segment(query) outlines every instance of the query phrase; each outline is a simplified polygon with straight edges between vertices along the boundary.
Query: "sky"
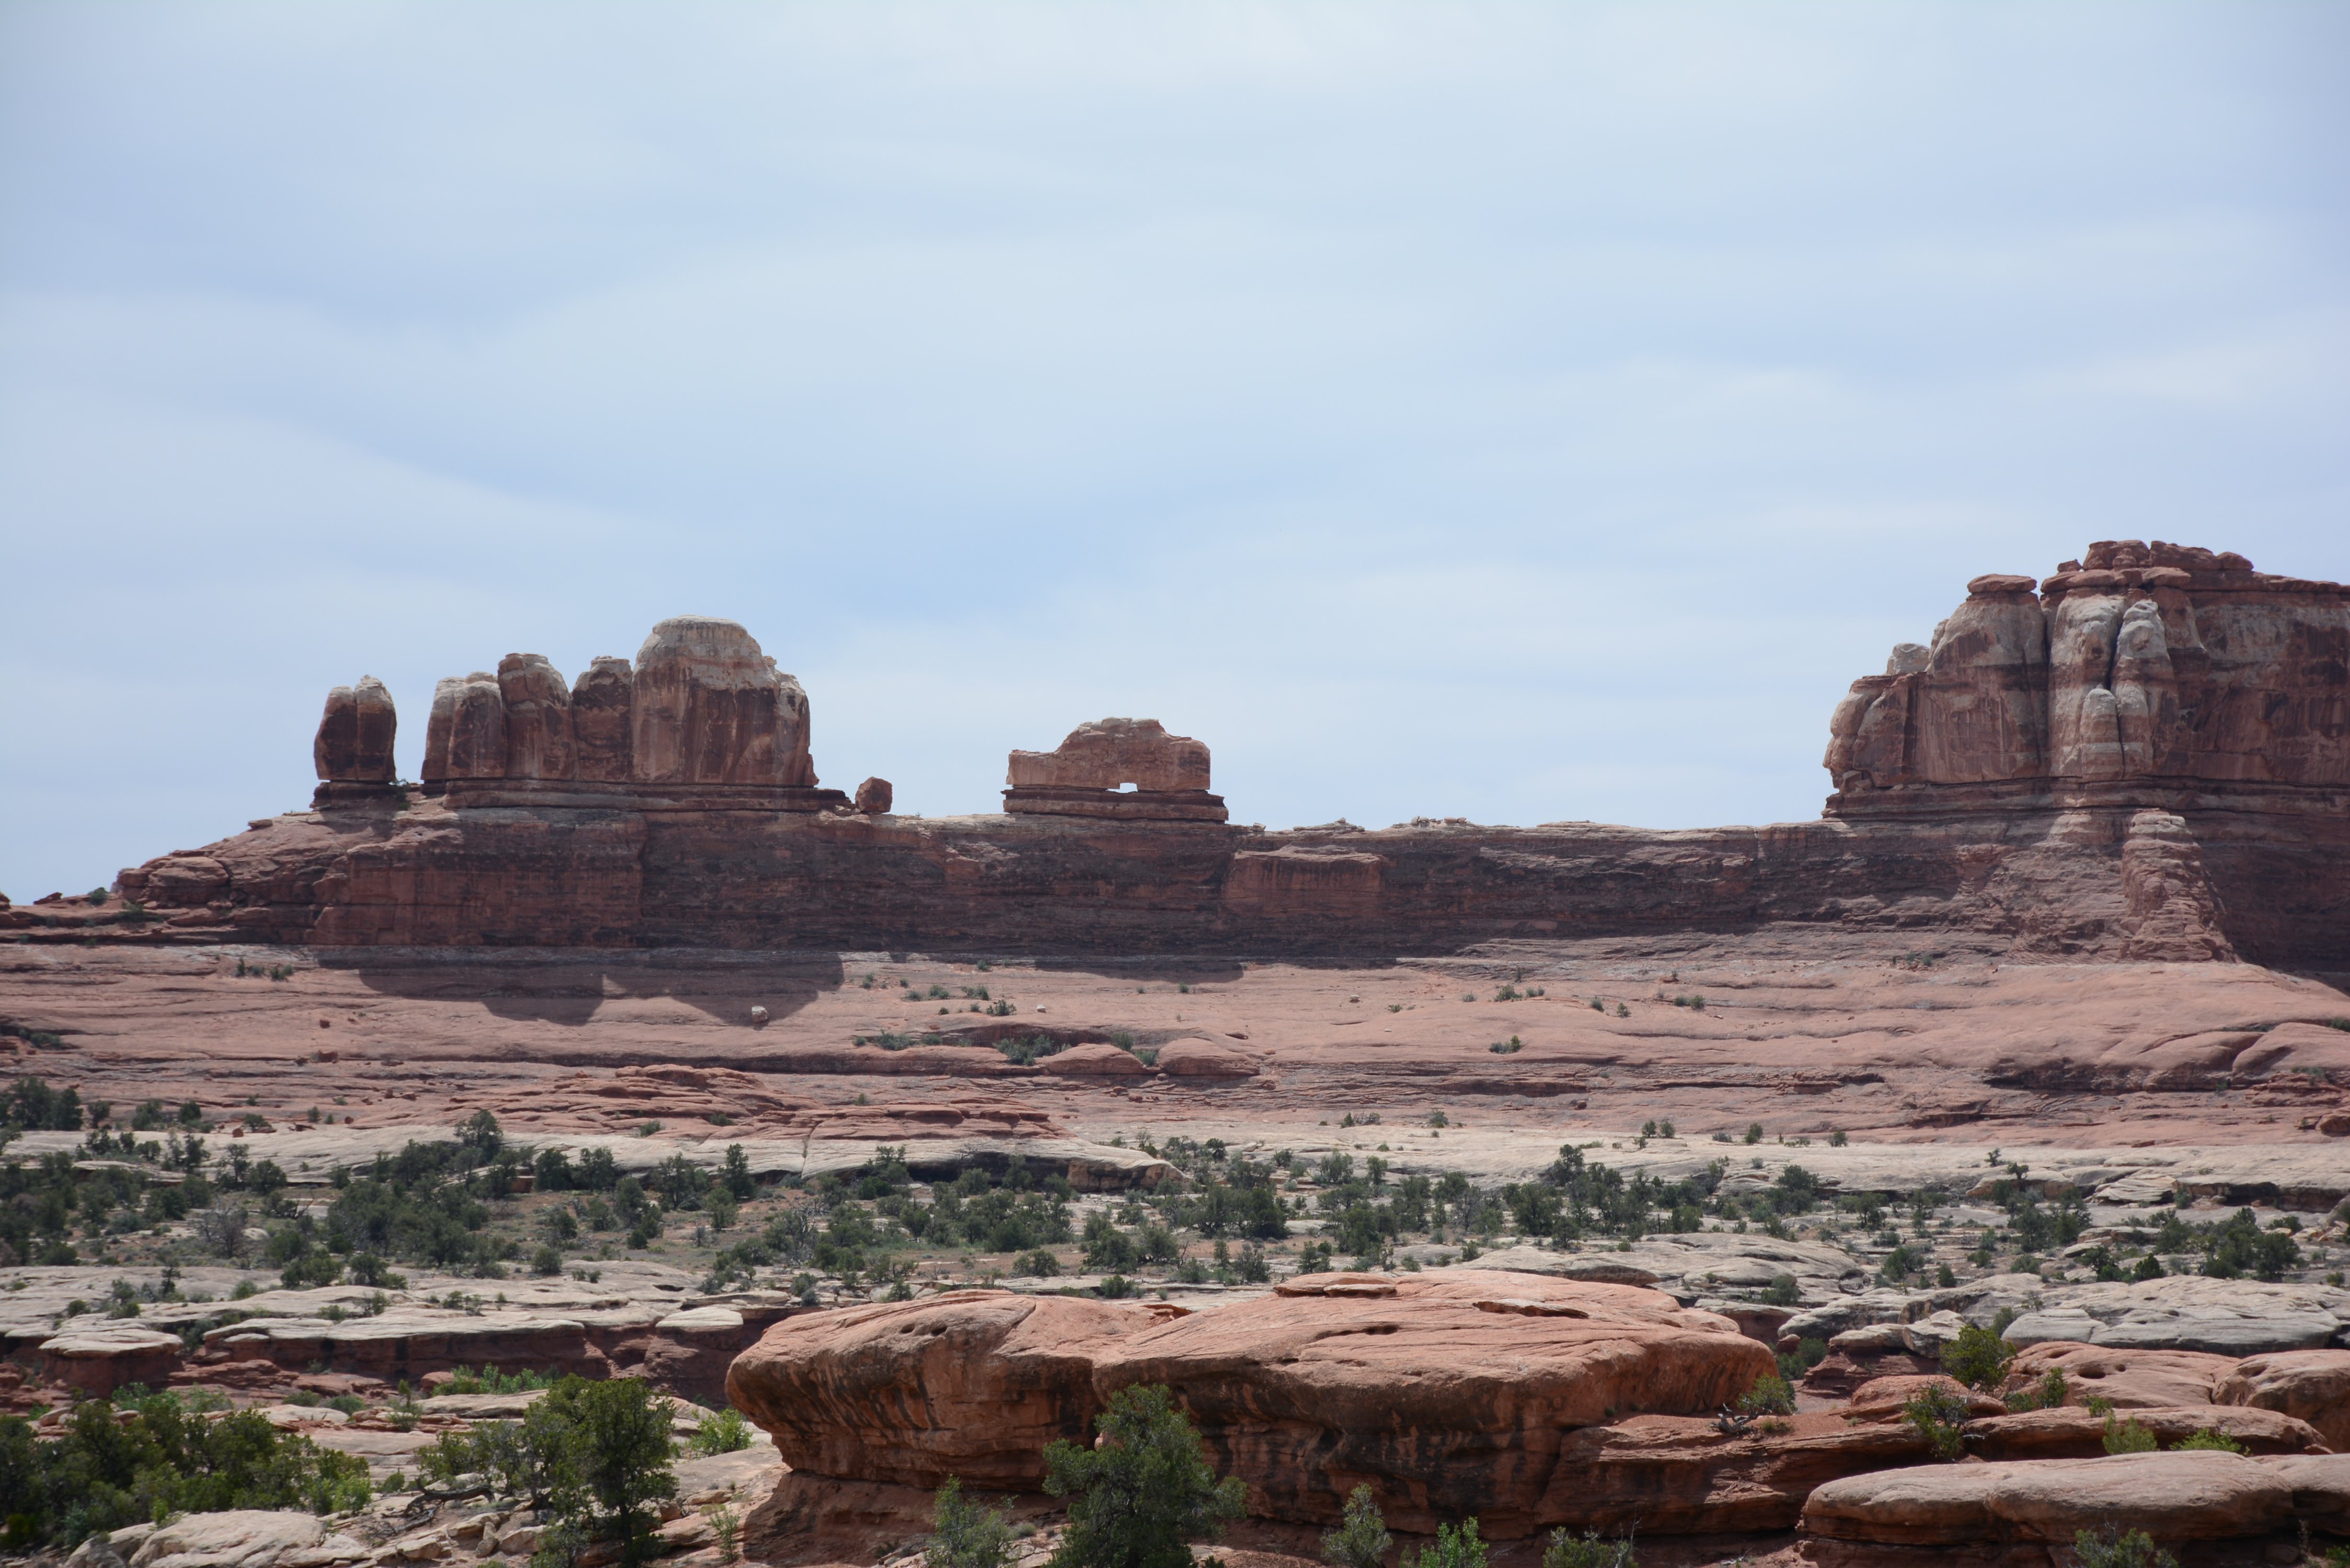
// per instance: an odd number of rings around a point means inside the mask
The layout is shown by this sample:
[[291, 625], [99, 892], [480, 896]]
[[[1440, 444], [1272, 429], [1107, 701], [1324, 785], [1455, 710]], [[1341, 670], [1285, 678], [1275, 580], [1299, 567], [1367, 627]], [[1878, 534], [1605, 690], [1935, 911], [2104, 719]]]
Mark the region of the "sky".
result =
[[1014, 4], [9, 4], [0, 6], [0, 892], [29, 900], [306, 804], [324, 692], [373, 673], [399, 701], [402, 774], [416, 776], [432, 683], [529, 650], [575, 673], [681, 612], [737, 618], [807, 688], [823, 782], [889, 777], [904, 813], [993, 809], [1010, 748], [1048, 748], [1084, 719], [1149, 716], [1205, 742], [1236, 822], [1612, 821], [1661, 828], [1816, 817], [1829, 711], [1898, 641], [1924, 639], [1980, 572], [2049, 573], [2095, 538], [2160, 538], [2244, 552], [2264, 569], [2350, 579], [2350, 7], [2324, 5]]

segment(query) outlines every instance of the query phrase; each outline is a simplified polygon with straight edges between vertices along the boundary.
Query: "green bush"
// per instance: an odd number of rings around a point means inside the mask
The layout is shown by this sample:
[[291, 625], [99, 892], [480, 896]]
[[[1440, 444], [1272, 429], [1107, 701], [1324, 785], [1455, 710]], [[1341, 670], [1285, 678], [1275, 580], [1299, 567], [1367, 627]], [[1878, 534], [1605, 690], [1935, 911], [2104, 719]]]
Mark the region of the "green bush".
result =
[[1963, 1327], [1956, 1337], [1943, 1347], [1939, 1360], [1944, 1373], [1968, 1387], [1991, 1390], [2002, 1381], [2016, 1352], [1998, 1333], [1970, 1324]]
[[931, 1534], [923, 1543], [922, 1551], [927, 1568], [1001, 1568], [1009, 1557], [1013, 1537], [1011, 1528], [1003, 1511], [983, 1508], [964, 1499], [959, 1477], [950, 1476], [936, 1493]]
[[2156, 1546], [2155, 1542], [2142, 1531], [2121, 1532], [2117, 1525], [2107, 1525], [2103, 1532], [2077, 1531], [2074, 1545], [2074, 1563], [2081, 1568], [2177, 1568], [2175, 1557]]
[[1392, 1542], [1368, 1485], [1357, 1485], [1348, 1497], [1339, 1527], [1321, 1536], [1320, 1550], [1323, 1561], [1336, 1568], [1382, 1568]]
[[1617, 1540], [1602, 1539], [1596, 1532], [1587, 1532], [1581, 1537], [1575, 1537], [1563, 1528], [1553, 1531], [1542, 1558], [1542, 1568], [1638, 1568], [1633, 1542], [1629, 1536]]
[[2004, 1402], [2010, 1410], [2020, 1413], [2034, 1410], [2059, 1408], [2066, 1403], [2069, 1393], [2068, 1382], [2063, 1369], [2052, 1367], [2039, 1382], [2005, 1396]]
[[256, 1411], [237, 1411], [213, 1418], [169, 1392], [131, 1400], [90, 1399], [75, 1409], [59, 1438], [43, 1441], [22, 1417], [0, 1417], [0, 1520], [5, 1520], [5, 1550], [18, 1552], [39, 1544], [69, 1547], [95, 1533], [178, 1513], [244, 1509], [301, 1509], [322, 1513], [363, 1506], [370, 1499], [364, 1461], [278, 1430]]
[[1785, 1306], [1797, 1305], [1800, 1300], [1800, 1287], [1795, 1278], [1790, 1274], [1780, 1274], [1773, 1277], [1764, 1289], [1762, 1298], [1765, 1303]]
[[1097, 1424], [1104, 1442], [1097, 1449], [1058, 1439], [1047, 1448], [1045, 1490], [1055, 1497], [1076, 1497], [1068, 1508], [1069, 1525], [1050, 1568], [1191, 1568], [1190, 1542], [1221, 1538], [1223, 1521], [1242, 1515], [1246, 1489], [1235, 1477], [1218, 1481], [1204, 1460], [1197, 1434], [1165, 1386], [1135, 1385], [1116, 1392]]
[[745, 1449], [753, 1444], [754, 1438], [751, 1425], [740, 1412], [730, 1407], [707, 1416], [688, 1444], [691, 1450], [698, 1455], [712, 1456]]
[[1740, 1413], [1750, 1415], [1793, 1415], [1795, 1408], [1793, 1389], [1788, 1380], [1773, 1373], [1764, 1373], [1736, 1403]]
[[2154, 1432], [2134, 1419], [2118, 1417], [2108, 1412], [2104, 1420], [2103, 1443], [2106, 1454], [2116, 1455], [2156, 1451], [2158, 1445]]
[[1485, 1568], [1487, 1558], [1486, 1545], [1479, 1537], [1478, 1521], [1472, 1516], [1457, 1527], [1440, 1525], [1435, 1542], [1421, 1549], [1408, 1568]]
[[1969, 1414], [1965, 1400], [1943, 1385], [1930, 1384], [1915, 1392], [1903, 1406], [1903, 1418], [1927, 1444], [1935, 1459], [1952, 1463], [1963, 1456], [1962, 1427]]
[[2178, 1449], [2222, 1451], [2239, 1454], [2248, 1453], [2247, 1447], [2216, 1428], [2207, 1428], [2191, 1434], [2174, 1446]]

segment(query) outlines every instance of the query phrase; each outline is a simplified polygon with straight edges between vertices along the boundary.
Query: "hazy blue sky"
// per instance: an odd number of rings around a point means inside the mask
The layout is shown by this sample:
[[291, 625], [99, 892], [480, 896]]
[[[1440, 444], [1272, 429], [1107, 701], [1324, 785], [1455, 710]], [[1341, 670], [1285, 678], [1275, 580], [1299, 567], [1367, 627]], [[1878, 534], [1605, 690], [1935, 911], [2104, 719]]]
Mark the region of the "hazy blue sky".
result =
[[1206, 741], [1238, 821], [1595, 818], [1669, 827], [1815, 815], [1828, 712], [1848, 680], [1931, 628], [1979, 571], [2045, 572], [2099, 536], [2199, 542], [2302, 575], [2350, 577], [2349, 6], [2310, 5], [31, 5], [0, 7], [0, 888], [28, 899], [307, 801], [310, 737], [325, 690], [373, 672], [393, 687], [412, 776], [432, 680], [537, 650], [574, 672], [681, 611], [738, 618], [809, 690], [824, 781], [893, 778], [901, 809], [939, 815], [993, 806], [1008, 748], [1049, 746], [1081, 719], [1146, 714]]

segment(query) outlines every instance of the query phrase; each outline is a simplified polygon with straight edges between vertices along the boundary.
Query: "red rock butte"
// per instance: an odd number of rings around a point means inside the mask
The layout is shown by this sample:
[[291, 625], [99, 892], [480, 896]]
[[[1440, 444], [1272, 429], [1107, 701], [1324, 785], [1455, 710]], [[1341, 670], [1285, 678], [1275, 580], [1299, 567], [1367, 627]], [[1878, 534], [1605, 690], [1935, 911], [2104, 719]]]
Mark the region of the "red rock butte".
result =
[[1817, 822], [1664, 832], [1562, 821], [1521, 829], [1424, 818], [1378, 832], [1343, 823], [1275, 832], [1228, 822], [1203, 743], [1133, 719], [1083, 723], [1054, 751], [1011, 753], [1003, 814], [921, 818], [892, 815], [886, 780], [847, 793], [817, 787], [808, 695], [740, 625], [700, 617], [660, 622], [632, 661], [601, 657], [573, 682], [532, 653], [439, 685], [432, 708], [421, 790], [393, 782], [391, 697], [372, 678], [330, 692], [317, 735], [315, 806], [123, 872], [122, 893], [164, 917], [142, 940], [245, 940], [328, 947], [489, 945], [1371, 957], [1585, 938], [1772, 932], [1799, 950], [1832, 950], [1841, 937], [1914, 932], [1972, 952], [2019, 957], [2254, 961], [2282, 968], [2340, 969], [2350, 948], [2350, 587], [2254, 571], [2241, 556], [2128, 540], [2098, 544], [2047, 578], [1983, 576], [1927, 644], [1904, 644], [1835, 707], [1825, 763], [1835, 787]]

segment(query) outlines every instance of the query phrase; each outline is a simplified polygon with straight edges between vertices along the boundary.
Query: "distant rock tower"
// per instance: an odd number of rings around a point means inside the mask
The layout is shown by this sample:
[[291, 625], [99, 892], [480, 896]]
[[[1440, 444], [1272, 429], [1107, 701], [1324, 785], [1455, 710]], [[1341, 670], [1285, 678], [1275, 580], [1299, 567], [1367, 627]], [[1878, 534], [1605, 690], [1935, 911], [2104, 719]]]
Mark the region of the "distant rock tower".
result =
[[373, 676], [363, 676], [356, 687], [336, 687], [329, 692], [314, 743], [314, 764], [320, 782], [316, 797], [321, 803], [387, 798], [394, 793], [390, 787], [397, 776], [394, 757], [397, 718], [394, 702], [387, 688]]

